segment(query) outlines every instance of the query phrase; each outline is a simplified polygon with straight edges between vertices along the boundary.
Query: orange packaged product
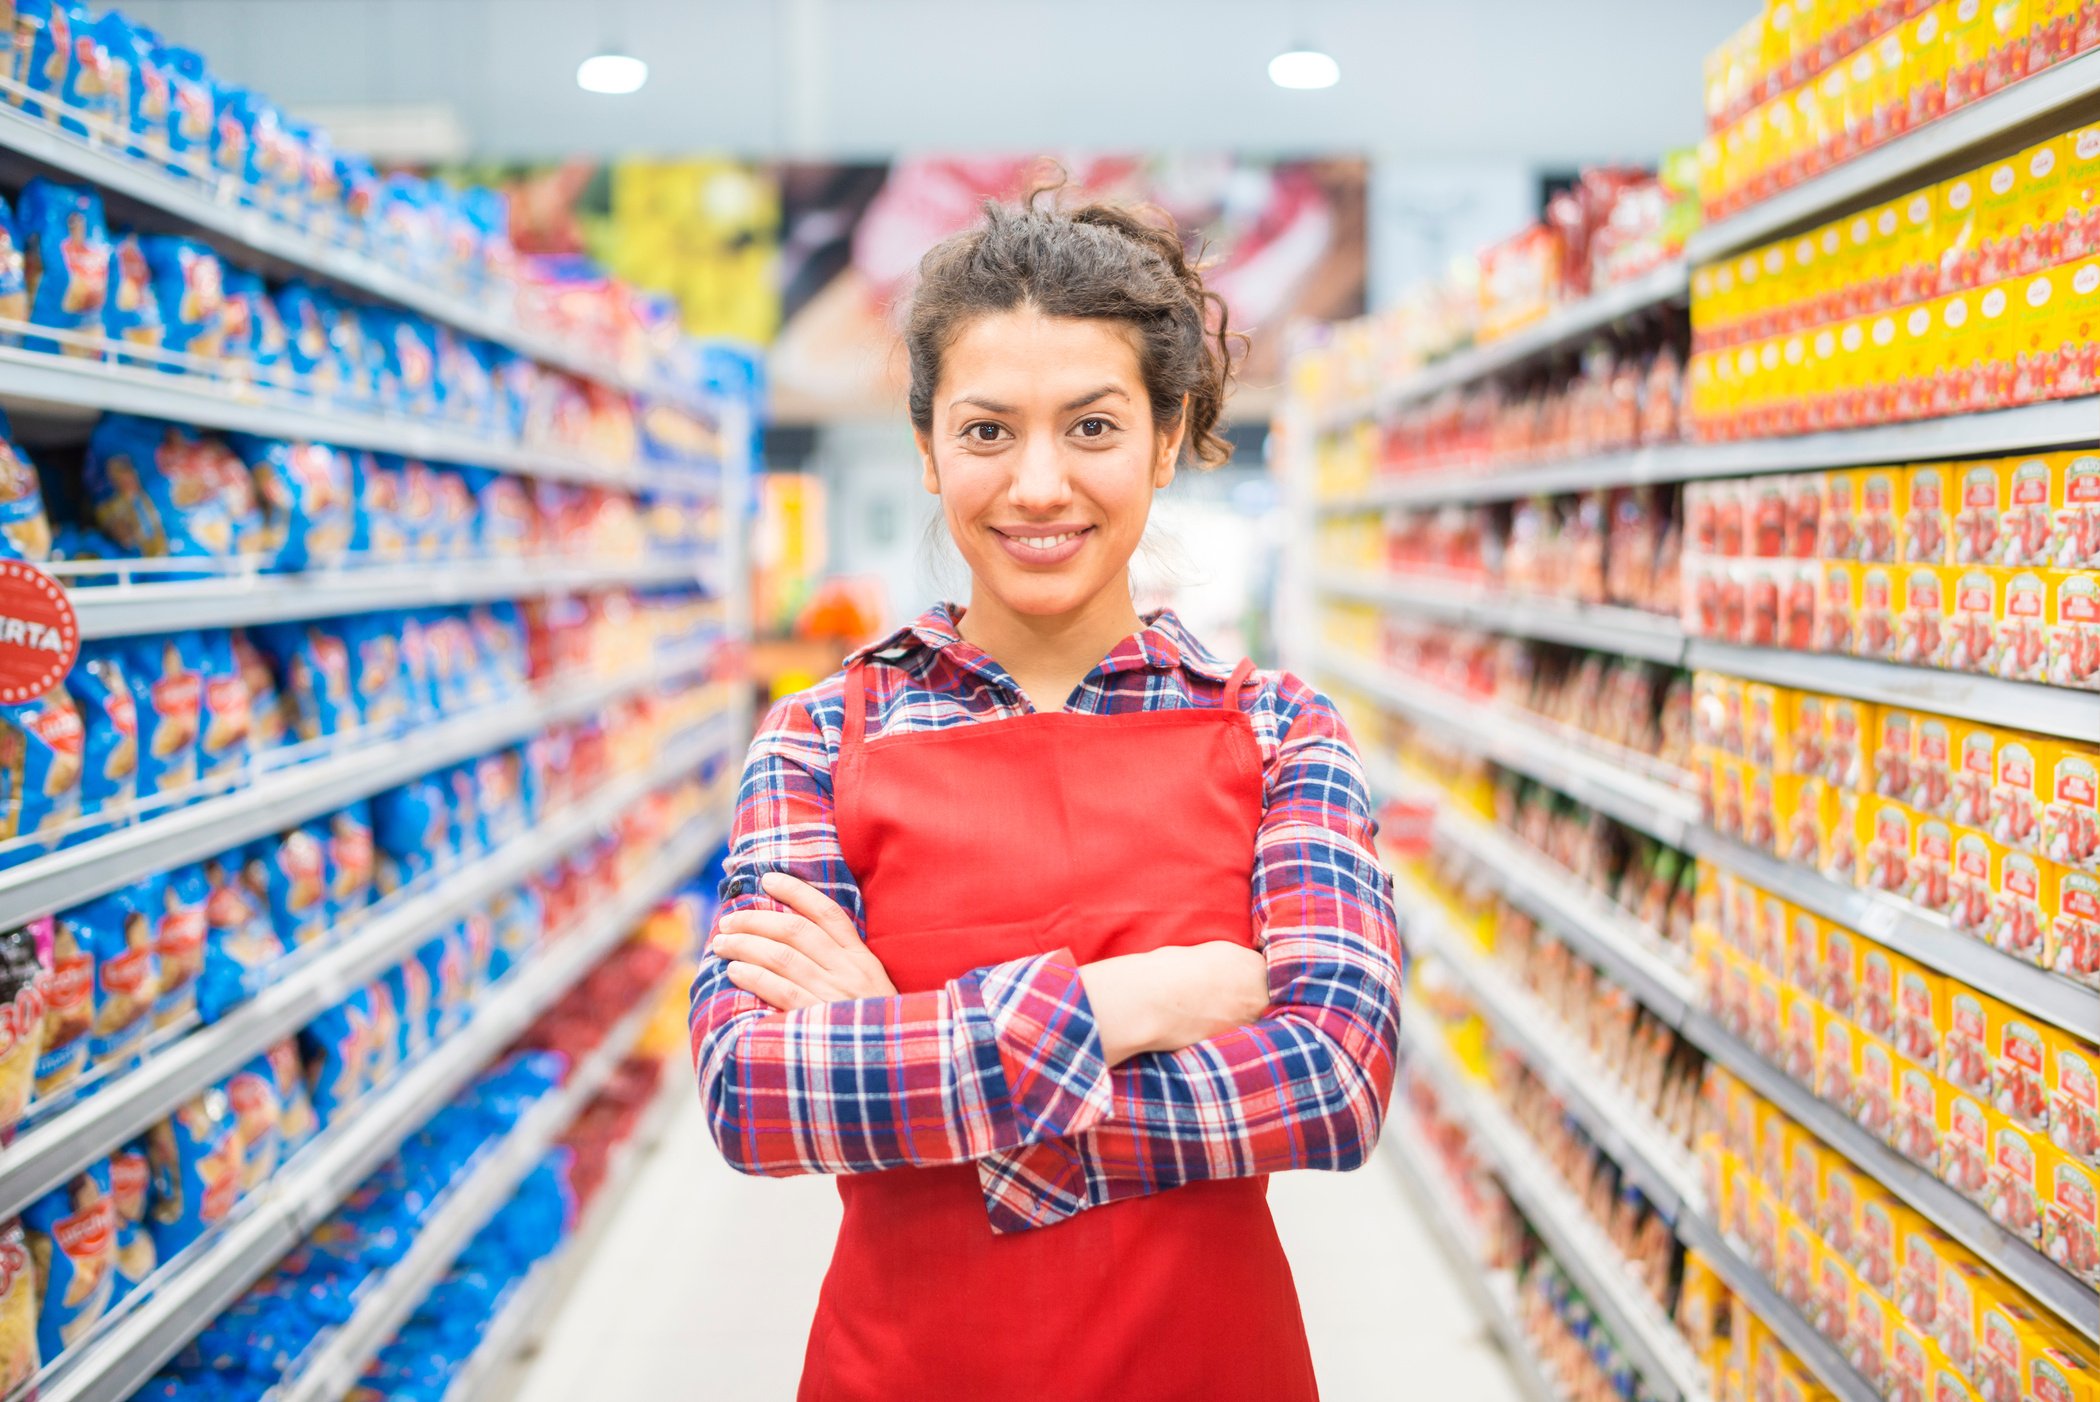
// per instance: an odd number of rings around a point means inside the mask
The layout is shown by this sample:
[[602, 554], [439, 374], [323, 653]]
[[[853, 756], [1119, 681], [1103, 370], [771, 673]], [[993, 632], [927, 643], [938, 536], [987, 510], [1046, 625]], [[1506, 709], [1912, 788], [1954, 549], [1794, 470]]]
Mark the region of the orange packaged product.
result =
[[2086, 7], [2086, 0], [2027, 0], [2027, 38], [2026, 73], [2032, 74], [2076, 54], [2077, 34], [2081, 13]]
[[2002, 473], [1999, 461], [1989, 460], [1960, 465], [1958, 469], [1958, 492], [1952, 524], [1952, 563], [1960, 565], [1979, 565], [1991, 563], [1998, 554], [2002, 512]]
[[1937, 1071], [1948, 1018], [1948, 978], [1903, 954], [1892, 955], [1895, 984], [1895, 1026], [1892, 1041], [1899, 1054], [1921, 1066]]
[[1790, 861], [1821, 870], [1830, 859], [1838, 806], [1827, 782], [1819, 777], [1775, 776], [1776, 817], [1779, 824], [1777, 854]]
[[1818, 606], [1818, 564], [1808, 560], [1787, 560], [1775, 566], [1780, 574], [1780, 614], [1777, 646], [1791, 651], [1809, 651], [1815, 649]]
[[1995, 890], [1997, 853], [2001, 850], [1979, 831], [1957, 826], [1955, 833], [1950, 875], [1950, 895], [1947, 913], [1955, 929], [1981, 937], [1989, 924]]
[[1896, 1005], [1897, 961], [1900, 957], [1886, 947], [1863, 937], [1860, 942], [1858, 1008], [1855, 1020], [1863, 1032], [1880, 1040], [1893, 1044], [1896, 1025]]
[[2039, 1402], [2100, 1402], [2100, 1363], [2093, 1360], [2090, 1355], [2067, 1346], [2053, 1346], [2043, 1350], [2029, 1362], [2026, 1378], [2027, 1395]]
[[1826, 777], [1826, 721], [1824, 715], [1826, 698], [1819, 693], [1793, 690], [1788, 693], [1789, 711], [1786, 722], [1792, 737], [1793, 773], [1820, 779]]
[[1891, 563], [1896, 561], [1898, 500], [1905, 469], [1898, 467], [1873, 467], [1858, 470], [1856, 474], [1859, 494], [1858, 541], [1858, 557], [1862, 562]]
[[1897, 569], [1896, 582], [1899, 588], [1897, 635], [1890, 660], [1916, 666], [1935, 667], [1940, 665], [1946, 649], [1948, 615], [1945, 572], [1937, 567], [1920, 566]]
[[1860, 1248], [1855, 1270], [1860, 1279], [1887, 1300], [1895, 1290], [1898, 1255], [1904, 1234], [1918, 1220], [1916, 1214], [1902, 1204], [1885, 1188], [1876, 1183], [1862, 1186], [1857, 1227]]
[[1942, 1121], [1942, 1102], [1953, 1093], [1929, 1069], [1903, 1061], [1896, 1068], [1894, 1115], [1889, 1139], [1890, 1147], [1929, 1170], [1936, 1171], [1940, 1156], [1939, 1127]]
[[1782, 1046], [1781, 1069], [1804, 1088], [1814, 1088], [1817, 1062], [1821, 1011], [1810, 991], [1788, 983], [1781, 988]]
[[[2100, 568], [2100, 456], [2076, 453], [2064, 466], [2061, 485], [2056, 495], [2056, 509], [2049, 546], [2049, 564], [2063, 569]], [[2100, 285], [2100, 260], [2095, 260], [2095, 282]]]
[[2040, 574], [2028, 570], [2003, 577], [1997, 593], [1996, 635], [1990, 674], [2010, 680], [2041, 682], [2048, 678], [2050, 649], [2050, 599], [2046, 583]]
[[2034, 1135], [2003, 1115], [1992, 1112], [1989, 1118], [1990, 1147], [1989, 1178], [1982, 1204], [1995, 1222], [2038, 1248], [2041, 1240], [2040, 1161], [2047, 1139]]
[[2056, 889], [2047, 941], [2049, 952], [2047, 968], [2089, 987], [2100, 988], [2100, 874], [2089, 870], [2070, 870], [2050, 865]]
[[1943, 1121], [1939, 1127], [1940, 1151], [1938, 1177], [1970, 1200], [1981, 1203], [1987, 1193], [1990, 1179], [1991, 1123], [1989, 1112], [1980, 1099], [1951, 1088], [1942, 1100]]
[[1856, 1279], [1841, 1253], [1829, 1244], [1827, 1238], [1820, 1242], [1815, 1265], [1816, 1287], [1811, 1321], [1820, 1333], [1841, 1346], [1849, 1326], [1849, 1306], [1857, 1285]]
[[2009, 567], [2034, 568], [2051, 564], [2051, 539], [2063, 478], [2071, 455], [2059, 454], [2004, 460], [2001, 469], [2005, 478], [1999, 494], [2002, 506], [1995, 562]]
[[1862, 1033], [1855, 1040], [1852, 1118], [1863, 1128], [1885, 1142], [1889, 1139], [1893, 1127], [1898, 1059], [1887, 1044]]
[[1950, 670], [1987, 673], [1995, 656], [1999, 602], [1999, 577], [1992, 571], [1980, 568], [1961, 568], [1949, 571], [1955, 580], [1949, 594], [1949, 621], [1943, 665]]
[[2022, 734], [2004, 734], [1997, 743], [1987, 829], [1992, 840], [2011, 850], [2034, 851], [2040, 847], [2044, 802], [2042, 785], [2049, 754], [2048, 743]]
[[2044, 1146], [2040, 1174], [2042, 1194], [2042, 1250], [2052, 1261], [2087, 1283], [2100, 1288], [2100, 1181], [2096, 1181], [2095, 1170], [2052, 1145]]
[[1947, 817], [1952, 807], [1956, 740], [1959, 732], [1958, 723], [1937, 715], [1921, 714], [1917, 719], [1913, 736], [1912, 784], [1908, 800], [1922, 815]]
[[1845, 927], [1832, 922], [1820, 921], [1817, 928], [1819, 938], [1817, 994], [1824, 1005], [1839, 1018], [1854, 1019], [1857, 1012], [1860, 981], [1859, 963], [1862, 948], [1871, 942]]
[[1963, 722], [1957, 729], [1957, 759], [1954, 767], [1948, 816], [1958, 825], [1978, 829], [1986, 827], [1989, 821], [1991, 790], [1996, 778], [1996, 750], [2000, 735], [1992, 726]]
[[1987, 1018], [1987, 1043], [1992, 1062], [1990, 1103], [1993, 1109], [2023, 1129], [2046, 1132], [2049, 1104], [2047, 1085], [2048, 1038], [2044, 1026], [2017, 1009], [1994, 998], [1980, 995]]
[[1781, 689], [1767, 683], [1747, 681], [1742, 690], [1744, 724], [1745, 756], [1753, 766], [1790, 774], [1794, 769], [1790, 730], [1785, 724], [1787, 710], [1782, 704]]
[[1748, 970], [1750, 993], [1748, 1032], [1747, 1040], [1760, 1057], [1774, 1065], [1779, 1065], [1782, 1034], [1782, 1002], [1780, 981], [1765, 969], [1753, 964]]
[[1943, 1275], [1957, 1262], [1972, 1258], [1954, 1241], [1921, 1218], [1905, 1222], [1896, 1274], [1896, 1286], [1890, 1297], [1902, 1317], [1931, 1336], [1938, 1322], [1938, 1307], [1943, 1291]]
[[2052, 685], [2100, 691], [2100, 571], [2049, 570], [2041, 574], [2047, 599], [2046, 678]]
[[1861, 796], [1856, 790], [1831, 787], [1826, 798], [1829, 816], [1826, 824], [1828, 840], [1824, 862], [1819, 870], [1826, 878], [1846, 884], [1858, 884], [1863, 860], [1861, 813], [1863, 805]]
[[1916, 905], [1936, 913], [1946, 913], [1952, 904], [1954, 833], [1945, 820], [1919, 816], [1914, 825], [1913, 853], [1909, 875], [1903, 894]]
[[1853, 637], [1853, 655], [1874, 660], [1888, 660], [1893, 653], [1896, 637], [1894, 570], [1890, 567], [1876, 564], [1854, 565], [1853, 593], [1858, 603], [1858, 618]]
[[1901, 563], [1938, 566], [1948, 558], [1951, 515], [1949, 508], [1952, 468], [1946, 463], [1916, 465], [1903, 470], [1899, 479], [1898, 522], [1898, 556]]
[[1877, 797], [1906, 802], [1913, 788], [1912, 770], [1915, 745], [1916, 716], [1913, 712], [1884, 706], [1876, 713], [1871, 752], [1872, 791]]
[[2032, 1363], [2054, 1347], [2058, 1332], [2045, 1315], [2008, 1290], [2001, 1290], [1980, 1304], [1976, 1321], [1977, 1347], [1974, 1382], [1984, 1397], [2024, 1402], [2033, 1397], [2026, 1382]]
[[2059, 887], [2056, 868], [2027, 853], [2001, 848], [1989, 924], [1984, 932], [1986, 941], [1998, 950], [2040, 967], [2048, 967], [2053, 930], [2051, 919], [2056, 910]]
[[2089, 1167], [2100, 1168], [2100, 1049], [2059, 1031], [2051, 1041], [2048, 1086], [2050, 1100], [2049, 1137], [2055, 1148]]
[[1861, 806], [1861, 859], [1859, 884], [1869, 889], [1902, 894], [1909, 884], [1914, 846], [1915, 818], [1903, 804], [1885, 800], [1871, 800]]
[[1779, 1247], [1777, 1285], [1783, 1298], [1805, 1314], [1813, 1309], [1815, 1289], [1815, 1264], [1818, 1254], [1818, 1241], [1809, 1225], [1791, 1211], [1782, 1217]]
[[1857, 1284], [1851, 1306], [1851, 1317], [1846, 1331], [1845, 1350], [1847, 1359], [1869, 1385], [1880, 1391], [1886, 1378], [1890, 1330], [1895, 1316], [1893, 1309], [1871, 1282], [1855, 1272]]
[[1899, 1309], [1890, 1321], [1887, 1339], [1887, 1369], [1884, 1380], [1884, 1395], [1892, 1402], [1927, 1402], [1927, 1394], [1935, 1351], [1923, 1329], [1903, 1316]]
[[1979, 1348], [1979, 1329], [1982, 1312], [2010, 1288], [1995, 1270], [1963, 1252], [1942, 1262], [1933, 1336], [1944, 1357], [1961, 1377], [1973, 1383], [1976, 1379]]
[[1946, 1020], [1939, 1066], [1940, 1074], [1954, 1087], [1989, 1103], [1993, 1096], [1993, 1076], [1996, 1066], [1990, 1047], [1990, 1017], [1986, 996], [1962, 983], [1951, 981], [1946, 986]]
[[1816, 613], [1814, 649], [1821, 652], [1850, 653], [1855, 644], [1858, 609], [1855, 592], [1855, 567], [1844, 560], [1817, 561], [1812, 565], [1817, 583], [1815, 606]]
[[1820, 518], [1823, 490], [1820, 474], [1811, 472], [1781, 478], [1786, 518], [1786, 534], [1783, 554], [1795, 559], [1810, 560], [1815, 558], [1820, 538]]
[[1835, 1105], [1850, 1107], [1854, 1102], [1853, 1072], [1857, 1054], [1857, 1031], [1849, 1021], [1826, 1009], [1822, 1013], [1818, 1031], [1819, 1045], [1816, 1077], [1813, 1089], [1818, 1098]]

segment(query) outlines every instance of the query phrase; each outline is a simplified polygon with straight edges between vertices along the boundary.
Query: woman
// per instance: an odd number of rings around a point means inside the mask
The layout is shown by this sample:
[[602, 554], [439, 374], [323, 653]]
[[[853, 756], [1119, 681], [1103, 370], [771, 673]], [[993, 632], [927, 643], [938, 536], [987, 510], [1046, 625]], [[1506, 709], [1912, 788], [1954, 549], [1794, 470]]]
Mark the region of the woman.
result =
[[1399, 982], [1389, 880], [1377, 862], [1362, 768], [1330, 703], [1294, 677], [1220, 664], [1168, 613], [1138, 617], [1127, 574], [1152, 502], [1184, 456], [1215, 465], [1230, 451], [1215, 431], [1228, 383], [1230, 340], [1176, 237], [1111, 207], [1059, 211], [1036, 201], [938, 245], [925, 259], [909, 322], [910, 406], [927, 486], [973, 576], [968, 610], [943, 604], [768, 715], [744, 773], [720, 921], [693, 993], [692, 1045], [711, 1128], [727, 1160], [747, 1173], [839, 1173], [845, 1216], [805, 1358], [802, 1399], [1304, 1399], [1316, 1393], [1294, 1286], [1265, 1205], [1265, 1174], [1286, 1168], [1355, 1168], [1373, 1147], [1391, 1088]]

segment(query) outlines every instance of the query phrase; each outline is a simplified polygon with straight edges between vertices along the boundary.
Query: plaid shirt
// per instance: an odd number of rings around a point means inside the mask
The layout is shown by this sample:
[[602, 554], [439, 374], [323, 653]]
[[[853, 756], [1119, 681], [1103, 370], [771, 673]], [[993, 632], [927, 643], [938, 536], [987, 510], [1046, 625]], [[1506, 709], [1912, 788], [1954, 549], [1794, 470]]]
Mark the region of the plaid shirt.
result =
[[[1302, 1168], [1352, 1169], [1372, 1150], [1390, 1093], [1398, 1029], [1399, 947], [1390, 877], [1374, 854], [1374, 825], [1362, 765], [1332, 704], [1291, 674], [1256, 673], [1241, 693], [1263, 756], [1265, 802], [1253, 869], [1254, 928], [1268, 960], [1271, 1007], [1259, 1023], [1177, 1052], [1141, 1054], [1110, 1070], [1069, 950], [974, 970], [940, 989], [777, 1012], [727, 981], [725, 960], [705, 956], [693, 989], [689, 1033], [713, 1137], [732, 1166], [752, 1174], [845, 1173], [976, 1161], [994, 1230], [1048, 1226], [1087, 1208], [1196, 1181]], [[761, 873], [782, 869], [818, 886], [866, 928], [860, 894], [841, 853], [831, 793], [844, 713], [842, 673], [774, 705], [751, 746], [735, 816], [721, 910], [781, 909], [758, 889]], [[905, 629], [854, 654], [869, 665], [867, 737], [1010, 718], [1029, 708], [1007, 671], [959, 636], [950, 606], [937, 606]], [[1230, 672], [1166, 612], [1123, 641], [1081, 682], [1069, 710], [1113, 714], [1218, 704]]]

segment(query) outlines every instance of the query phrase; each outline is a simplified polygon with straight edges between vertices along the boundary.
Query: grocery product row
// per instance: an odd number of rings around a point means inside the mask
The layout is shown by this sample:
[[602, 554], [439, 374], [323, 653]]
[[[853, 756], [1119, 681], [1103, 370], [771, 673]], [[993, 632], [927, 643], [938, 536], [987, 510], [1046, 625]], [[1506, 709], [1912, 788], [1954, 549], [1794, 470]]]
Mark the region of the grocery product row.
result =
[[[0, 144], [57, 175], [84, 181], [166, 221], [187, 225], [226, 248], [300, 269], [614, 387], [694, 398], [700, 379], [669, 304], [597, 275], [519, 257], [511, 245], [508, 202], [492, 189], [454, 187], [400, 172], [381, 176], [368, 159], [336, 148], [323, 129], [292, 119], [260, 93], [218, 79], [202, 56], [111, 10], [97, 15], [72, 0], [31, 0], [19, 7], [1, 90], [11, 111], [0, 112]], [[69, 268], [87, 266], [76, 245]]]

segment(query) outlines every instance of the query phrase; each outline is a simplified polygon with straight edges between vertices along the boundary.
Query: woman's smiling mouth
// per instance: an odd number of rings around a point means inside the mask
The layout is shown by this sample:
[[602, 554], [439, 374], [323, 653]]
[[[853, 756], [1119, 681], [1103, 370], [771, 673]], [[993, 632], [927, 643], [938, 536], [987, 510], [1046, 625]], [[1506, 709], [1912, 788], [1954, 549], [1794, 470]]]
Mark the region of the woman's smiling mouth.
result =
[[1095, 529], [1090, 526], [1064, 526], [1060, 527], [1039, 527], [991, 528], [1008, 555], [1016, 561], [1030, 565], [1059, 565], [1075, 556]]

